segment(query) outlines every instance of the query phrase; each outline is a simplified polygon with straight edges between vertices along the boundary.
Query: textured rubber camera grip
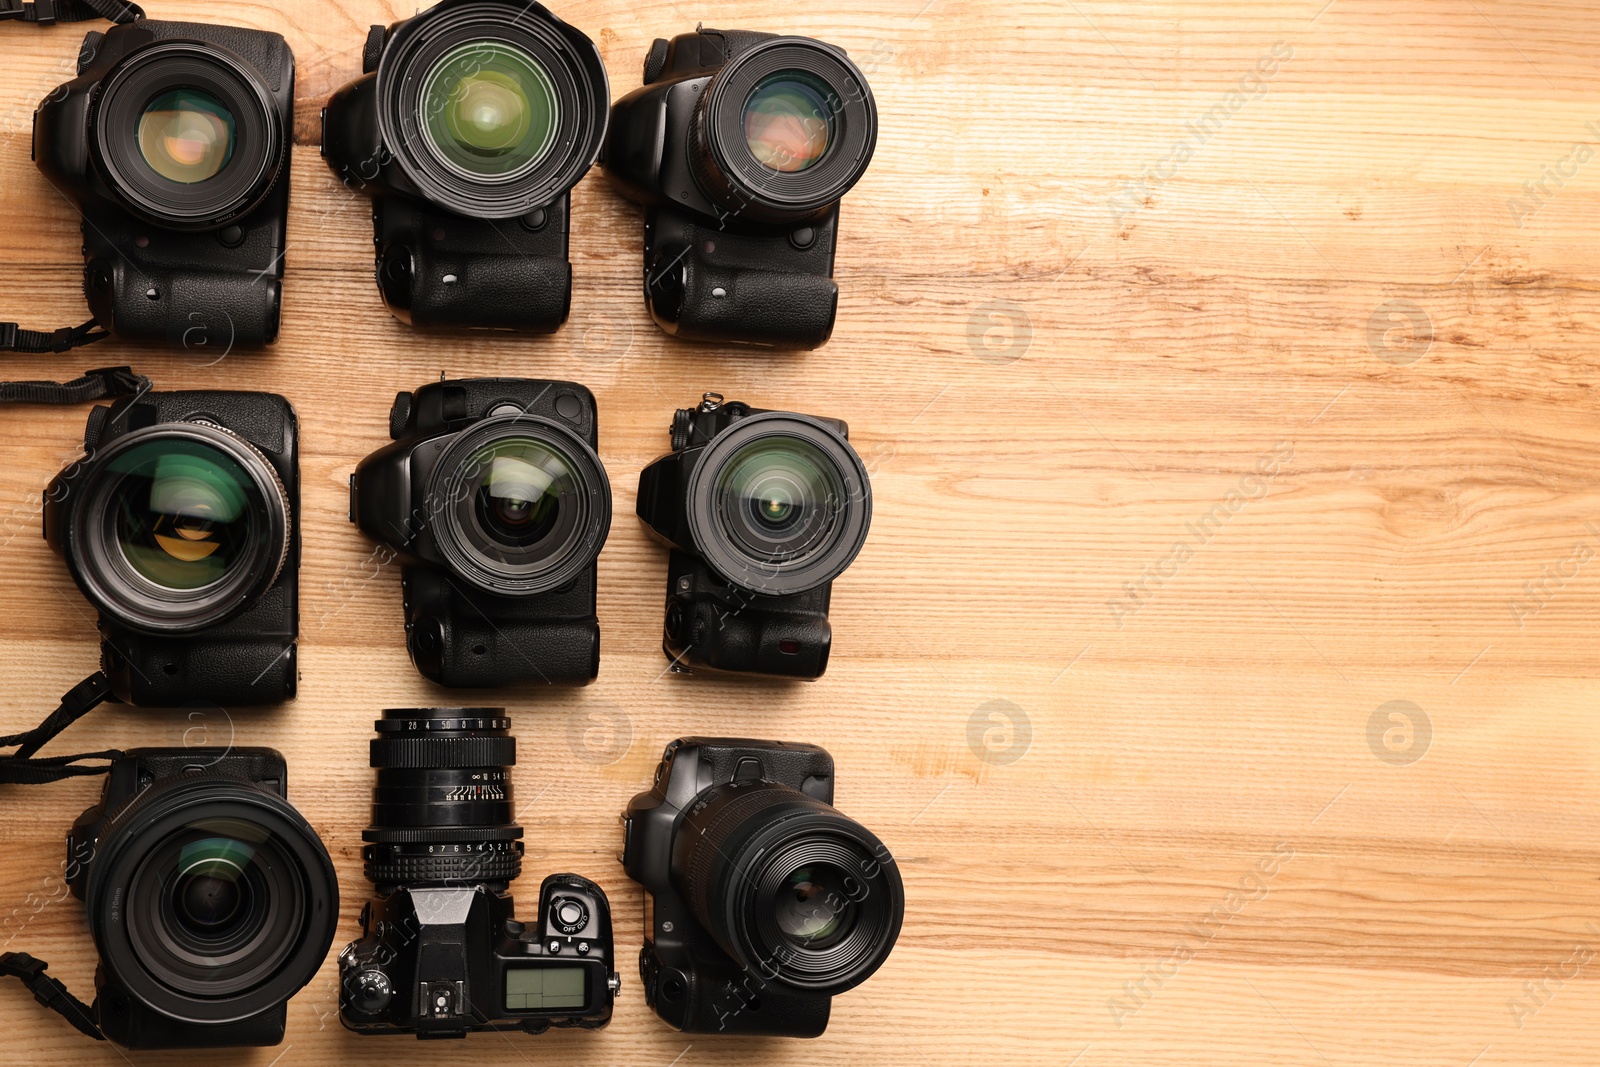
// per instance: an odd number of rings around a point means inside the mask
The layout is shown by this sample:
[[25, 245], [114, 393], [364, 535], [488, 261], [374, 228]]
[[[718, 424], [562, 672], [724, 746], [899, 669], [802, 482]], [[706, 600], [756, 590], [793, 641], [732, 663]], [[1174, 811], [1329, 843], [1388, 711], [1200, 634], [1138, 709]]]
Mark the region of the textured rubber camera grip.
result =
[[676, 317], [677, 337], [709, 342], [744, 342], [807, 350], [824, 344], [831, 334], [835, 320], [838, 288], [831, 278], [810, 274], [762, 270], [711, 263], [694, 250], [689, 250], [675, 266], [666, 267], [650, 293], [659, 311], [663, 308], [655, 289], [676, 286], [681, 290]]

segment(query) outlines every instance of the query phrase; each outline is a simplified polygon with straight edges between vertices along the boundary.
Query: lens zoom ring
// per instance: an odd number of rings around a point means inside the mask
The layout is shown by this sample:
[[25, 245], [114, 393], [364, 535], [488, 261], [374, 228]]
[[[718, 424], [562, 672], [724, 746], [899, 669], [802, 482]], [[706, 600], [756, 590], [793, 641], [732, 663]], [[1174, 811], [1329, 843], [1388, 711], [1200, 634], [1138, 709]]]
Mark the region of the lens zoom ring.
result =
[[464, 855], [416, 856], [386, 856], [374, 859], [369, 850], [364, 872], [368, 879], [378, 885], [454, 882], [472, 883], [487, 882], [507, 882], [515, 880], [521, 874], [521, 849], [515, 851]]
[[761, 810], [776, 805], [793, 805], [799, 807], [811, 807], [820, 812], [831, 811], [828, 806], [793, 789], [768, 787], [754, 789], [722, 805], [693, 847], [687, 873], [689, 905], [704, 925], [713, 925], [711, 895], [716, 887], [715, 868], [721, 863], [732, 863], [735, 857], [725, 851], [724, 846], [730, 834], [745, 824]]
[[432, 769], [456, 769], [511, 766], [516, 763], [515, 738], [509, 736], [445, 737], [410, 736], [402, 737], [375, 738], [370, 743], [370, 763], [373, 768]]

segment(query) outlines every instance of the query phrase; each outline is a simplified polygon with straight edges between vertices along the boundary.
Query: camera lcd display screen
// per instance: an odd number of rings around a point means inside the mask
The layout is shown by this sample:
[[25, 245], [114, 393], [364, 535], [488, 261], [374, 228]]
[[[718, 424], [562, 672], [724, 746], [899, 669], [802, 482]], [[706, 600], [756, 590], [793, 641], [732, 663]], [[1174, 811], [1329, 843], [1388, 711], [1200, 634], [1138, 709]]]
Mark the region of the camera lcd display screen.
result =
[[585, 1004], [585, 968], [576, 966], [518, 966], [506, 968], [504, 983], [506, 1012], [515, 1012], [564, 1009], [582, 1009]]

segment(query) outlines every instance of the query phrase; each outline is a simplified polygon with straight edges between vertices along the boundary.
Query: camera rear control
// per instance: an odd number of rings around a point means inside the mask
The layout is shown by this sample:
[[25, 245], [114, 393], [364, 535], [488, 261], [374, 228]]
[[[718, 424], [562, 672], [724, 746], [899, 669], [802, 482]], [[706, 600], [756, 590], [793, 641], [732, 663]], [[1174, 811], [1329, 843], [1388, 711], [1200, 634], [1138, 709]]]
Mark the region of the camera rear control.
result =
[[550, 923], [555, 930], [569, 937], [580, 932], [587, 926], [589, 918], [588, 910], [581, 901], [571, 898], [558, 898], [552, 901], [550, 912]]

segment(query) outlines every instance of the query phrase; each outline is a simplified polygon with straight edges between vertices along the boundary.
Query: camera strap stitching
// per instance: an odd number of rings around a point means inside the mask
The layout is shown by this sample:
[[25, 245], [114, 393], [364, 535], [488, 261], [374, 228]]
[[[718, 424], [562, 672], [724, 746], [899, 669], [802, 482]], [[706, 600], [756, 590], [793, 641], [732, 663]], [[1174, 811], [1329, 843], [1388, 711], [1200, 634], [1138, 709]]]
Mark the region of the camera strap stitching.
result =
[[0, 736], [0, 745], [18, 745], [16, 752], [0, 756], [0, 784], [39, 784], [74, 777], [106, 773], [109, 767], [79, 762], [85, 760], [113, 760], [123, 755], [118, 749], [51, 757], [34, 757], [36, 752], [79, 718], [112, 696], [110, 681], [103, 672], [97, 671], [74, 687], [62, 697], [60, 704], [38, 727], [15, 734]]
[[16, 323], [5, 322], [0, 324], [0, 351], [6, 351], [31, 354], [60, 353], [110, 337], [109, 331], [100, 327], [96, 320], [91, 320], [76, 327], [65, 327], [50, 331], [33, 330], [20, 328]]
[[128, 23], [145, 17], [144, 11], [136, 4], [112, 0], [0, 0], [0, 21], [15, 20], [42, 25], [49, 25], [59, 22], [77, 22], [105, 19], [114, 23]]
[[92, 369], [75, 380], [64, 383], [49, 381], [28, 381], [0, 382], [0, 402], [72, 405], [101, 399], [142, 395], [152, 387], [149, 379], [132, 371], [129, 366]]
[[0, 976], [10, 976], [18, 978], [40, 1003], [60, 1014], [82, 1033], [97, 1040], [105, 1040], [104, 1035], [94, 1021], [93, 1009], [73, 995], [58, 981], [45, 973], [48, 964], [24, 952], [0, 953]]

